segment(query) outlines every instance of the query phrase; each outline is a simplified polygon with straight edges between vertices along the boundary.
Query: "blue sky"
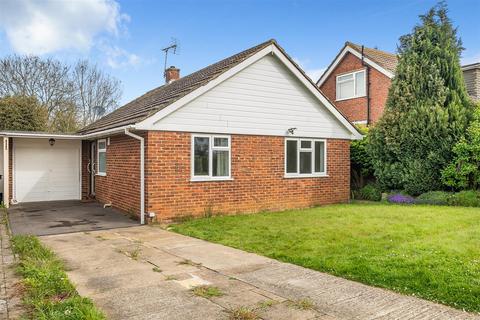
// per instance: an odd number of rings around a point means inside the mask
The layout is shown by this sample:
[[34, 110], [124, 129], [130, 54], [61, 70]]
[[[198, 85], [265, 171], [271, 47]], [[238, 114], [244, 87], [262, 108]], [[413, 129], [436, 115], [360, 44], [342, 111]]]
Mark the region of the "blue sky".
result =
[[[88, 58], [122, 81], [124, 94], [121, 102], [126, 102], [163, 83], [163, 54], [161, 49], [169, 44], [172, 38], [176, 38], [180, 46], [178, 54], [169, 56], [169, 64], [181, 68], [181, 74], [185, 75], [228, 56], [271, 38], [275, 38], [298, 63], [311, 75], [316, 78], [335, 56], [346, 40], [387, 51], [395, 52], [399, 36], [409, 32], [418, 21], [418, 15], [426, 12], [436, 1], [405, 0], [343, 1], [272, 0], [176, 1], [132, 0], [128, 1], [100, 0], [75, 0], [67, 1], [45, 0], [0, 0], [0, 56], [12, 53], [24, 53], [55, 57], [70, 62], [80, 58]], [[462, 58], [464, 63], [480, 61], [480, 26], [478, 14], [480, 10], [480, 0], [449, 0], [448, 4], [451, 16], [466, 49]]]

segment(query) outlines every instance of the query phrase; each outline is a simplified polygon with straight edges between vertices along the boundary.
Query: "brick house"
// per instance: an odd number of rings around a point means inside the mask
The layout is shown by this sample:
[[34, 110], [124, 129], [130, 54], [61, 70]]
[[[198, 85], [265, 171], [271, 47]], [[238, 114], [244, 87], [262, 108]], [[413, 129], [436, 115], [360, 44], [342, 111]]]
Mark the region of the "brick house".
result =
[[368, 48], [348, 42], [347, 41], [342, 49], [317, 82], [320, 89], [351, 122], [358, 124], [374, 124], [381, 116], [383, 112], [392, 78], [393, 78], [398, 60], [396, 55], [375, 49]]
[[[392, 79], [394, 75], [398, 59], [397, 55], [383, 51], [362, 46], [347, 41], [344, 46], [317, 82], [319, 88], [352, 123], [370, 125], [376, 123], [383, 113]], [[474, 100], [480, 100], [480, 63], [462, 66], [462, 68], [468, 92]]]
[[288, 209], [348, 201], [350, 193], [350, 170], [349, 147], [350, 140], [362, 137], [355, 128], [329, 101], [315, 85], [274, 40], [270, 40], [181, 78], [178, 69], [172, 67], [166, 70], [167, 84], [148, 92], [73, 135], [20, 132], [2, 132], [4, 148], [1, 166], [5, 176], [3, 185], [5, 197], [12, 203], [47, 200], [94, 199], [140, 216], [142, 224], [147, 212], [161, 220], [169, 220], [186, 215], [198, 216], [207, 213], [233, 213]]

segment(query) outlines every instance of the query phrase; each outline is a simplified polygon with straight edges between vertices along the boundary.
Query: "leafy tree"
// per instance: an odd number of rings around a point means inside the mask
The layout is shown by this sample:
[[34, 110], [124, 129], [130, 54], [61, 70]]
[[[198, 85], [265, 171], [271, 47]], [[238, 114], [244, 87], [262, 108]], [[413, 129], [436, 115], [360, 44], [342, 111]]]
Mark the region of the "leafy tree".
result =
[[442, 171], [442, 181], [448, 186], [458, 190], [461, 189], [477, 189], [480, 185], [480, 106], [477, 106], [474, 113], [474, 118], [467, 130], [466, 136], [459, 141], [453, 148], [454, 158], [450, 164]]
[[49, 131], [54, 132], [68, 133], [72, 133], [78, 130], [79, 126], [77, 118], [77, 111], [75, 105], [69, 102], [62, 104], [62, 108], [59, 108], [51, 119], [49, 129]]
[[467, 94], [459, 61], [460, 54], [463, 49], [450, 20], [447, 15], [447, 9], [445, 3], [441, 3], [421, 17], [421, 23], [413, 28], [413, 33], [400, 37], [399, 61], [386, 104], [384, 115], [370, 133], [369, 152], [372, 156], [375, 176], [384, 189], [403, 189], [413, 195], [442, 188], [441, 171], [453, 158], [452, 148], [462, 136], [468, 124], [472, 111], [472, 104]]
[[0, 130], [40, 131], [43, 131], [47, 129], [47, 108], [40, 104], [35, 97], [21, 96], [13, 96], [9, 97], [0, 98]]

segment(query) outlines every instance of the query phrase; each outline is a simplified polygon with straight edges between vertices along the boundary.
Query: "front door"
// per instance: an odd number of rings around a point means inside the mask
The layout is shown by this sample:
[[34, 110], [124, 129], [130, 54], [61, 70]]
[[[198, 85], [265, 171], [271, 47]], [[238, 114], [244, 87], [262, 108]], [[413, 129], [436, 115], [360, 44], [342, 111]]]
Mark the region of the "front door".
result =
[[92, 140], [91, 144], [91, 148], [89, 164], [90, 180], [90, 194], [91, 196], [95, 196], [95, 178], [97, 165], [96, 161], [97, 149], [96, 151], [97, 146], [96, 142]]

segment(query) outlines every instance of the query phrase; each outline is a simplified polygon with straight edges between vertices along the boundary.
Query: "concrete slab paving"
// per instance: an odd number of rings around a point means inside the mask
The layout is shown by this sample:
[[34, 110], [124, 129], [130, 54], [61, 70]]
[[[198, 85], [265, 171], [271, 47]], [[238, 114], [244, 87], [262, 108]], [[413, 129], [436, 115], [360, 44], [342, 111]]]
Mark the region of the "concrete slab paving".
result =
[[[358, 283], [235, 249], [180, 235], [154, 227], [132, 227], [117, 229], [44, 236], [40, 239], [50, 247], [67, 263], [69, 277], [76, 284], [80, 294], [89, 297], [112, 319], [229, 319], [235, 310], [252, 310], [261, 319], [321, 319], [325, 320], [344, 319], [480, 319], [479, 315], [464, 312], [427, 301]], [[223, 295], [208, 297], [196, 296], [190, 288], [206, 284], [218, 288]]]

